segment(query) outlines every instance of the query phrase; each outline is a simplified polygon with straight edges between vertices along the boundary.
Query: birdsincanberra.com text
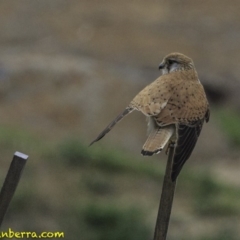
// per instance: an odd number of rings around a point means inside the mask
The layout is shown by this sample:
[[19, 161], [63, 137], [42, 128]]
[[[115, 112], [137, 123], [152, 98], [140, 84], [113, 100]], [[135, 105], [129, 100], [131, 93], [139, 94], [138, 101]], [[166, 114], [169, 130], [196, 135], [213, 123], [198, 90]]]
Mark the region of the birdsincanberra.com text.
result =
[[16, 232], [9, 228], [8, 231], [1, 231], [0, 234], [0, 239], [4, 239], [2, 238], [9, 239], [39, 239], [37, 238], [46, 239], [58, 239], [64, 238], [64, 232], [43, 232], [39, 233], [31, 231], [26, 231]]

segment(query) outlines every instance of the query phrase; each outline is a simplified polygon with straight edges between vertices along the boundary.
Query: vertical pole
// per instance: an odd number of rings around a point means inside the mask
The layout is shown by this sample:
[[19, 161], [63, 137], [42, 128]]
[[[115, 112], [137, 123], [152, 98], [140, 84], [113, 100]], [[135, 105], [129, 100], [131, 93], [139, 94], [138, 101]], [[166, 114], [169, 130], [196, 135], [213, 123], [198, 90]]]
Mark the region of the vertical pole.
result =
[[22, 171], [28, 158], [28, 156], [24, 154], [19, 152], [15, 152], [13, 159], [10, 166], [6, 177], [0, 193], [0, 225], [1, 227], [6, 212], [13, 196], [16, 189], [21, 176]]
[[173, 182], [171, 179], [172, 164], [174, 153], [174, 143], [170, 143], [168, 151], [169, 151], [167, 164], [165, 172], [164, 180], [163, 184], [162, 191], [159, 208], [158, 213], [155, 230], [154, 236], [154, 240], [166, 240], [169, 223], [171, 212], [174, 195], [176, 183], [176, 181]]

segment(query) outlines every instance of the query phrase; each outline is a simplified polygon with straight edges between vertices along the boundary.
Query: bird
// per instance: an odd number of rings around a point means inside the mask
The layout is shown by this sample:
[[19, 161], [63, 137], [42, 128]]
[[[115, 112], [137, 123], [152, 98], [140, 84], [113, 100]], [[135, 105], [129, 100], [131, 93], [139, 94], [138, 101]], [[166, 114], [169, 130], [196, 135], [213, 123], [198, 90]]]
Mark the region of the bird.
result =
[[191, 154], [195, 146], [203, 126], [204, 122], [208, 122], [210, 117], [210, 110], [209, 105], [204, 88], [200, 81], [192, 59], [181, 53], [174, 52], [165, 56], [159, 66], [162, 73], [157, 79], [148, 85], [136, 95], [123, 112], [116, 117], [90, 144], [91, 145], [101, 139], [124, 117], [136, 110], [141, 112], [147, 117], [148, 125], [148, 137], [142, 148], [141, 154], [144, 156], [151, 156], [160, 153], [164, 147], [172, 143], [174, 144], [174, 153], [171, 172], [171, 180], [175, 182], [183, 166]]

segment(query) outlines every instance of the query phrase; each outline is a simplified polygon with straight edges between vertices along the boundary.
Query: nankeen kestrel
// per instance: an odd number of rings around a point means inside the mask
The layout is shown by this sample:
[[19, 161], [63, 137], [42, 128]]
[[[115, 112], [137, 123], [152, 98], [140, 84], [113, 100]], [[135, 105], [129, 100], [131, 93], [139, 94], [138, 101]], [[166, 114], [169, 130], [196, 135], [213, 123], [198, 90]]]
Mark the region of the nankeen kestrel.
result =
[[146, 155], [150, 156], [161, 151], [170, 141], [175, 142], [175, 149], [173, 161], [171, 179], [175, 181], [182, 167], [191, 154], [194, 148], [201, 131], [204, 121], [208, 122], [210, 115], [209, 106], [204, 89], [198, 78], [192, 59], [180, 53], [171, 53], [165, 57], [159, 67], [162, 71], [162, 75], [153, 82], [144, 88], [141, 92], [137, 94], [124, 111], [113, 120], [99, 135], [90, 145], [99, 140], [112, 129], [114, 125], [127, 115], [135, 110], [141, 111], [148, 119], [148, 129], [149, 135], [141, 151], [142, 155]]

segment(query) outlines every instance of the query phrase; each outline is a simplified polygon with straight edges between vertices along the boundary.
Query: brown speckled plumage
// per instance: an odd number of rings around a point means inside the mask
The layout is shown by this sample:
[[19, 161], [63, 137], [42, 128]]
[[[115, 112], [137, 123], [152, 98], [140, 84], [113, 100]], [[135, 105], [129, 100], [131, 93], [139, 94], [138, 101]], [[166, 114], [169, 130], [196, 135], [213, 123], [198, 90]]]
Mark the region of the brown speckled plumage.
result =
[[151, 155], [155, 153], [159, 153], [167, 143], [171, 140], [176, 142], [175, 152], [172, 170], [172, 180], [175, 181], [183, 165], [190, 155], [196, 143], [202, 127], [204, 120], [208, 121], [210, 112], [208, 102], [202, 85], [200, 82], [192, 60], [183, 54], [177, 53], [172, 53], [165, 57], [159, 67], [163, 71], [163, 75], [147, 86], [132, 100], [127, 108], [111, 123], [107, 126], [91, 144], [101, 139], [106, 133], [110, 131], [112, 127], [126, 115], [135, 110], [140, 111], [149, 118], [149, 136], [143, 147], [142, 155]]

